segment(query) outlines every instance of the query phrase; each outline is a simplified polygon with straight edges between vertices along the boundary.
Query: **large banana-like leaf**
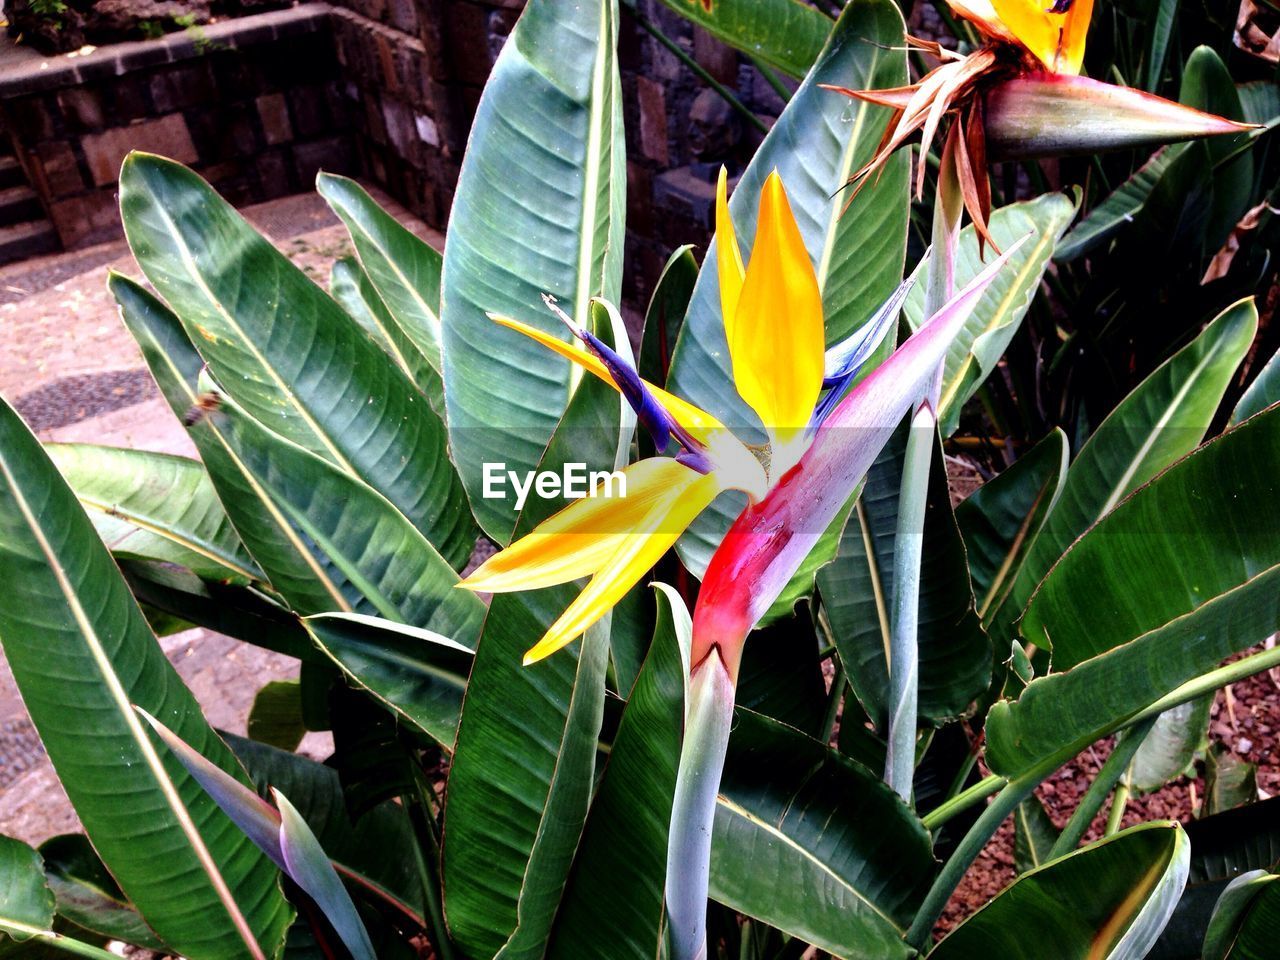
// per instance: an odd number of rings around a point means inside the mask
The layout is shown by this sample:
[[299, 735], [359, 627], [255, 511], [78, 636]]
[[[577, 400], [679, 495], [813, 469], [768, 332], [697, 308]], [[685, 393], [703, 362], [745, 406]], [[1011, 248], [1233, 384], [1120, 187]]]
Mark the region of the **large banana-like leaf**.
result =
[[1264, 639], [1280, 627], [1280, 511], [1259, 508], [1280, 494], [1280, 407], [1254, 417], [1191, 454], [1125, 500], [1085, 534], [1059, 562], [1036, 593], [1022, 622], [1023, 632], [1032, 643], [1053, 648], [1054, 664], [1066, 670], [1031, 681], [1017, 701], [996, 703], [987, 719], [988, 765], [1002, 775], [1015, 776], [1056, 755], [1073, 751], [1112, 731], [1180, 685], [1214, 668], [1222, 659]]
[[[363, 269], [393, 318], [399, 330], [436, 371], [440, 371], [441, 329], [439, 311], [442, 258], [440, 253], [401, 224], [383, 209], [354, 181], [345, 177], [322, 173], [317, 176], [317, 189], [347, 226]], [[429, 385], [418, 383], [424, 390]]]
[[1132, 828], [1060, 858], [1026, 874], [949, 934], [928, 956], [941, 960], [982, 960], [996, 956], [1005, 960], [1041, 960], [1050, 954], [1057, 960], [1141, 960], [1154, 944], [1176, 904], [1187, 880], [1190, 844], [1177, 823], [1156, 821]]
[[[899, 493], [908, 430], [905, 420], [870, 469], [856, 507], [845, 527], [836, 559], [817, 573], [819, 591], [852, 689], [877, 728], [883, 732], [887, 723], [889, 615], [893, 593], [893, 557]], [[930, 477], [921, 576], [919, 630], [919, 711], [923, 722], [938, 721], [959, 715], [989, 685], [992, 665], [991, 646], [980, 626], [966, 573], [964, 545], [950, 504], [944, 460], [939, 449], [934, 456]]]
[[[233, 455], [260, 496], [267, 499], [288, 526], [294, 551], [307, 554], [314, 577], [322, 576], [337, 594], [328, 606], [298, 612], [313, 613], [333, 610], [374, 614], [443, 634], [470, 648], [474, 643], [484, 611], [483, 604], [473, 593], [456, 589], [458, 576], [425, 538], [385, 498], [353, 476], [265, 428], [229, 399], [200, 427], [215, 433]], [[260, 545], [249, 518], [239, 527], [247, 545], [284, 595], [293, 603], [289, 582], [269, 558], [276, 542]], [[238, 517], [236, 503], [227, 502], [233, 521]]]
[[[318, 562], [309, 545], [300, 540], [287, 518], [253, 476], [218, 428], [206, 422], [195, 422], [189, 431], [220, 500], [229, 507], [232, 523], [248, 537], [247, 546], [275, 588], [294, 609], [304, 613], [343, 609], [351, 604], [333, 573], [323, 562]], [[190, 409], [201, 400], [199, 381], [204, 364], [174, 313], [134, 282], [116, 273], [109, 278], [109, 287], [120, 306], [122, 319], [136, 340], [151, 371], [171, 408], [178, 414]]]
[[[1077, 203], [1063, 194], [1048, 194], [1034, 200], [1013, 204], [992, 212], [989, 230], [1002, 250], [1031, 235], [987, 289], [963, 330], [948, 349], [938, 413], [939, 427], [944, 437], [955, 432], [963, 406], [995, 369], [1032, 302], [1057, 243], [1076, 213]], [[955, 268], [955, 286], [960, 290], [986, 267], [975, 230], [970, 225], [961, 232]], [[908, 297], [903, 311], [914, 329], [924, 323], [925, 286], [917, 285]]]
[[697, 24], [719, 40], [770, 66], [778, 68], [796, 78], [804, 77], [818, 58], [833, 27], [832, 19], [815, 7], [796, 0], [762, 0], [750, 3], [740, 3], [733, 0], [663, 0], [675, 12]]
[[245, 549], [220, 504], [205, 469], [197, 460], [157, 453], [87, 444], [48, 444], [45, 449], [90, 516], [101, 537], [115, 555], [178, 564], [209, 580], [261, 580], [262, 575]]
[[472, 651], [460, 643], [427, 630], [408, 627], [393, 622], [351, 614], [319, 614], [303, 620], [315, 643], [358, 685], [366, 689], [399, 716], [440, 743], [446, 749], [453, 749], [459, 717], [473, 658]]
[[575, 377], [567, 361], [522, 335], [495, 325], [485, 313], [501, 313], [568, 336], [540, 299], [550, 293], [581, 326], [587, 326], [590, 297], [599, 295], [618, 303], [625, 227], [625, 158], [620, 87], [615, 51], [617, 31], [617, 0], [530, 0], [496, 60], [476, 112], [451, 211], [442, 278], [443, 362], [451, 446], [480, 525], [496, 542], [507, 544], [517, 521], [511, 502], [483, 498], [483, 463], [494, 462], [516, 470], [534, 469], [566, 406]]
[[[462, 710], [449, 780], [443, 844], [444, 905], [449, 927], [462, 950], [475, 960], [500, 956], [514, 960], [542, 957], [586, 816], [593, 786], [609, 653], [609, 617], [588, 630], [585, 637], [533, 666], [521, 666], [523, 655], [570, 602], [576, 588], [570, 585], [539, 591], [495, 596], [484, 623]], [[620, 401], [615, 391], [594, 377], [582, 381], [543, 457], [540, 469], [558, 470], [565, 461], [586, 463], [589, 470], [615, 466], [619, 455]], [[528, 531], [557, 505], [551, 501], [530, 500], [520, 519], [518, 533]]]
[[1161, 148], [1127, 180], [1096, 206], [1062, 238], [1054, 253], [1054, 259], [1061, 262], [1069, 261], [1092, 250], [1112, 237], [1136, 216], [1159, 181], [1182, 149], [1181, 144]]
[[475, 530], [459, 480], [449, 460], [444, 425], [406, 376], [335, 302], [257, 232], [195, 173], [172, 161], [135, 152], [126, 160], [120, 178], [122, 220], [132, 250], [148, 279], [173, 310], [223, 388], [263, 424], [378, 489], [457, 569], [466, 563], [474, 544]]
[[764, 921], [842, 958], [905, 958], [909, 953], [901, 938], [932, 879], [934, 868], [927, 832], [911, 812], [870, 770], [777, 721], [739, 709], [736, 713], [716, 815], [712, 853], [711, 896], [734, 909]]
[[[130, 899], [165, 942], [192, 960], [275, 956], [292, 914], [280, 893], [275, 869], [207, 798], [180, 766], [164, 760], [133, 709], [134, 704], [162, 717], [210, 761], [243, 780], [244, 772], [201, 715], [198, 705], [163, 654], [110, 555], [72, 493], [29, 430], [6, 404], [0, 404], [0, 579], [22, 590], [0, 606], [0, 638], [22, 697], [64, 787], [99, 854]], [[104, 779], [103, 758], [110, 758], [110, 775]]]
[[[653, 960], [661, 942], [664, 886], [671, 811], [685, 718], [685, 690], [691, 638], [690, 616], [676, 591], [658, 583], [659, 616], [654, 638], [617, 730], [584, 830], [547, 955], [550, 960]], [[609, 890], [609, 898], [602, 900], [601, 890]]]
[[[876, 183], [859, 192], [850, 205], [843, 185], [858, 168], [873, 156], [888, 118], [886, 109], [857, 102], [819, 86], [826, 83], [858, 88], [893, 87], [906, 82], [901, 14], [889, 0], [855, 0], [848, 4], [815, 65], [757, 151], [730, 198], [729, 207], [740, 241], [749, 244], [754, 235], [760, 194], [767, 175], [778, 170], [815, 269], [822, 294], [828, 346], [842, 340], [865, 323], [901, 282], [906, 242], [909, 159], [905, 151], [890, 159]], [[699, 274], [671, 367], [667, 387], [709, 411], [746, 437], [758, 429], [758, 419], [739, 397], [733, 384], [719, 300], [716, 257], [709, 253]], [[717, 499], [680, 542], [681, 557], [695, 574], [701, 574], [716, 545], [745, 502], [738, 494]]]
[[1156, 790], [1169, 781], [1185, 773], [1205, 745], [1213, 697], [1209, 696], [1187, 702], [1160, 715], [1133, 756], [1128, 777], [1131, 787], [1143, 791]]
[[439, 374], [407, 336], [390, 312], [377, 289], [356, 260], [348, 257], [334, 261], [330, 276], [330, 294], [427, 396], [439, 412], [443, 410], [443, 394]]
[[1111, 509], [1126, 495], [1196, 447], [1204, 435], [1239, 364], [1251, 344], [1257, 324], [1257, 313], [1252, 300], [1243, 300], [1226, 309], [1204, 332], [1151, 374], [1106, 418], [1073, 461], [1057, 502], [1034, 540], [1003, 604], [990, 618], [999, 653], [1035, 587], [1072, 542]]
[[1012, 584], [1028, 548], [1056, 501], [1067, 469], [1068, 447], [1066, 435], [1059, 429], [1055, 429], [994, 479], [986, 483], [957, 506], [955, 514], [967, 551], [970, 574], [979, 616], [985, 618], [999, 607]]

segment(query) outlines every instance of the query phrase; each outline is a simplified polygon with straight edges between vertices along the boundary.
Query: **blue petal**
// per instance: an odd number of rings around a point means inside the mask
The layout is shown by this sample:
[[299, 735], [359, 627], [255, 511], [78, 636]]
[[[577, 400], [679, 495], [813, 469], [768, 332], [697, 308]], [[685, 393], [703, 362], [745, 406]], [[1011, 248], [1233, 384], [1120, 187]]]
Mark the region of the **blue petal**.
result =
[[582, 339], [588, 350], [604, 364], [623, 396], [636, 412], [638, 421], [651, 433], [656, 449], [660, 452], [666, 450], [672, 431], [673, 421], [646, 386], [635, 369], [625, 362], [620, 355], [588, 330], [576, 330], [577, 335]]
[[851, 336], [827, 351], [823, 384], [827, 391], [816, 406], [810, 427], [815, 429], [837, 404], [858, 374], [862, 367], [894, 327], [901, 308], [915, 281], [914, 274], [904, 280], [867, 323]]

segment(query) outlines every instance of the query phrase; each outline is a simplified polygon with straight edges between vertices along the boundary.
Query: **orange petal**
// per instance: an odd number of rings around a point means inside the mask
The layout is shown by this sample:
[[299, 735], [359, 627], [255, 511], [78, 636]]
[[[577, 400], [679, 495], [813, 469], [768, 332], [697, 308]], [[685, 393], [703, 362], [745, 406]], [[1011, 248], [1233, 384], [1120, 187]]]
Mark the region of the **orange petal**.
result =
[[540, 641], [525, 654], [524, 663], [528, 665], [548, 656], [574, 640], [605, 615], [654, 565], [675, 542], [697, 515], [713, 500], [720, 490], [716, 474], [701, 475], [688, 470], [690, 476], [670, 486], [666, 496], [660, 498], [634, 532], [626, 536], [613, 555], [581, 593], [552, 625]]
[[715, 245], [717, 260], [717, 269], [722, 315], [728, 321], [736, 312], [744, 279], [743, 262], [727, 200], [727, 170], [722, 166], [719, 173], [717, 184]]
[[1094, 0], [1063, 0], [1067, 8], [1063, 13], [1052, 13], [1055, 4], [1041, 0], [991, 0], [994, 11], [1004, 25], [1047, 69], [1057, 73], [1075, 75], [1079, 73], [1083, 58], [1087, 33]]
[[681, 488], [699, 474], [671, 458], [659, 457], [643, 460], [622, 470], [626, 478], [625, 496], [598, 496], [576, 500], [543, 522], [532, 531], [485, 561], [458, 585], [471, 590], [496, 593], [540, 589], [595, 574], [606, 565], [633, 532], [640, 527], [658, 504], [667, 502], [674, 488]]
[[737, 310], [726, 322], [726, 335], [737, 391], [759, 416], [776, 447], [789, 445], [807, 427], [822, 385], [825, 345], [821, 295], [814, 269], [777, 172], [767, 178], [761, 196], [756, 233]]

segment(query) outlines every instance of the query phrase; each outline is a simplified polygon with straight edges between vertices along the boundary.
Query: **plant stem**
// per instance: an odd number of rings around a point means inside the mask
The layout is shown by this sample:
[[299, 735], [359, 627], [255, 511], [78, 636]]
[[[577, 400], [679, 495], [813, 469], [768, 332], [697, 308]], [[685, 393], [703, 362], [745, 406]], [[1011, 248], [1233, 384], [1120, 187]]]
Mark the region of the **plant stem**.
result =
[[29, 937], [28, 942], [36, 942], [74, 955], [102, 960], [120, 960], [117, 955], [96, 946], [64, 936], [53, 931], [43, 930], [10, 920], [0, 919], [0, 930], [11, 935]]
[[1135, 725], [1117, 740], [1114, 748], [1083, 797], [1052, 847], [1049, 854], [1050, 859], [1064, 855], [1076, 847], [1101, 808], [1104, 801], [1129, 765], [1134, 755], [1155, 722], [1152, 718]]
[[932, 831], [968, 808], [994, 794], [1006, 786], [1008, 781], [1002, 777], [992, 774], [945, 801], [937, 807], [922, 816], [922, 822], [927, 829]]
[[961, 840], [932, 885], [906, 936], [907, 943], [919, 950], [923, 947], [952, 894], [968, 869], [1001, 824], [1054, 768], [1040, 775], [1041, 767], [1016, 780], [1008, 782], [996, 796]]
[[[899, 492], [893, 563], [893, 589], [889, 657], [890, 688], [885, 782], [910, 804], [915, 762], [915, 746], [918, 711], [918, 631], [920, 578], [930, 467], [937, 434], [936, 412], [943, 374], [940, 366], [927, 396], [922, 398], [909, 427]], [[934, 200], [931, 249], [926, 270], [924, 297], [924, 318], [933, 317], [955, 294], [955, 267], [963, 203], [952, 145], [954, 129], [943, 152]]]
[[705, 960], [707, 953], [706, 924], [712, 826], [733, 716], [734, 684], [718, 653], [714, 651], [694, 669], [689, 679], [686, 724], [672, 805], [665, 886], [670, 960]]
[[1109, 837], [1118, 832], [1128, 800], [1130, 793], [1130, 786], [1126, 776], [1115, 788], [1106, 826], [1104, 836]]
[[432, 792], [416, 762], [413, 767], [416, 796], [409, 798], [408, 812], [417, 840], [414, 846], [414, 853], [423, 890], [424, 909], [432, 947], [438, 960], [455, 960], [457, 955], [444, 919], [439, 868], [440, 850], [432, 819], [430, 799]]
[[821, 742], [825, 743], [829, 742], [834, 731], [846, 681], [844, 667], [842, 662], [837, 661], [836, 667], [822, 728]]
[[914, 772], [918, 705], [918, 626], [920, 573], [928, 484], [936, 426], [932, 406], [926, 403], [918, 408], [910, 424], [900, 488], [893, 560], [893, 600], [889, 658], [890, 692], [885, 780], [905, 801], [910, 802]]

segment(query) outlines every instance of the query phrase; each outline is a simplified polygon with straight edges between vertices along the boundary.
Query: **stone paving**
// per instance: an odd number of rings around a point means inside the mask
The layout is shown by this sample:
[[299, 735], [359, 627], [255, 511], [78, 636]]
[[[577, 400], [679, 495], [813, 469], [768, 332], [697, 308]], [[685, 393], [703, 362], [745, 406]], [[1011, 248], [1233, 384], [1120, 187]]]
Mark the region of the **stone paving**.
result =
[[[137, 349], [120, 320], [105, 285], [108, 268], [139, 277], [140, 273], [123, 241], [0, 267], [0, 394], [21, 413], [42, 441], [89, 442], [195, 455], [184, 429], [160, 396]], [[0, 832], [33, 843], [77, 828], [77, 821], [30, 724], [3, 656], [0, 652]], [[241, 734], [256, 690], [267, 681], [296, 677], [297, 661], [198, 628], [162, 639], [163, 649], [197, 697], [212, 725]], [[325, 284], [333, 260], [352, 252], [345, 230], [317, 194], [303, 194], [248, 208], [244, 214], [318, 283]], [[374, 195], [405, 224], [438, 246], [443, 239], [376, 190]], [[312, 733], [302, 750], [320, 758], [328, 753], [327, 738]]]

